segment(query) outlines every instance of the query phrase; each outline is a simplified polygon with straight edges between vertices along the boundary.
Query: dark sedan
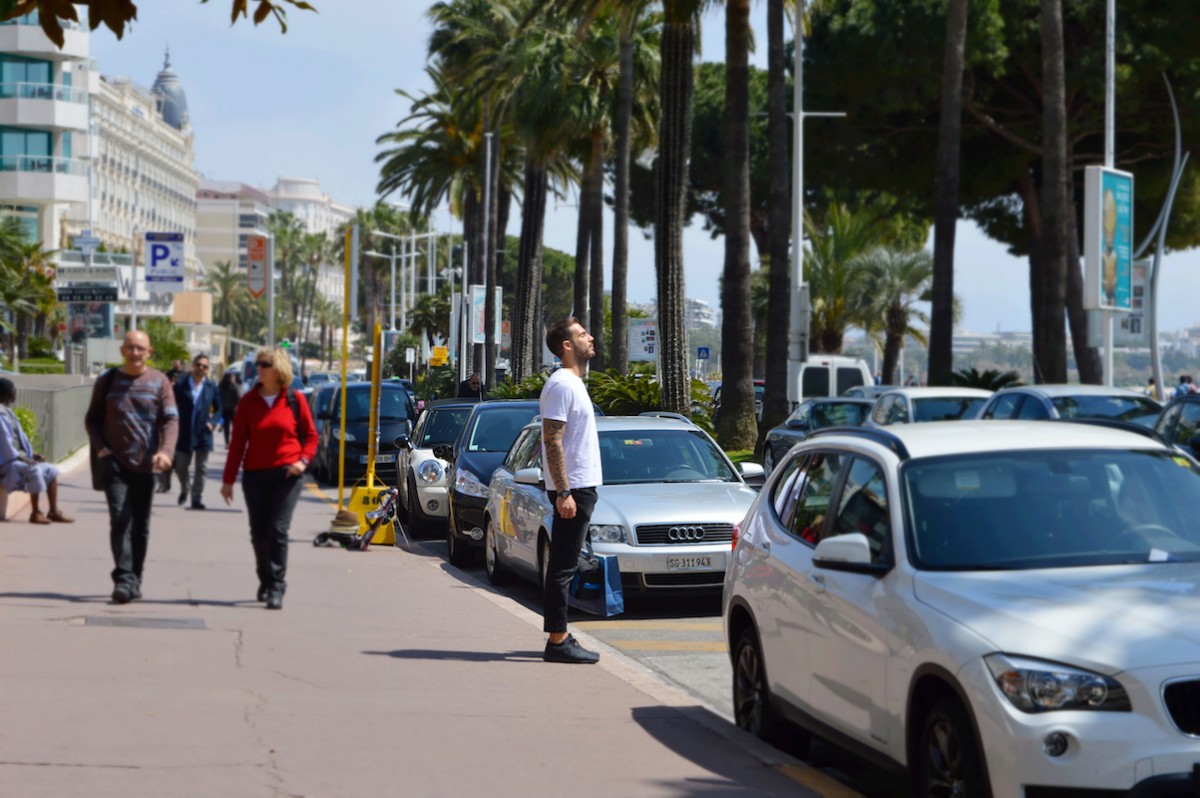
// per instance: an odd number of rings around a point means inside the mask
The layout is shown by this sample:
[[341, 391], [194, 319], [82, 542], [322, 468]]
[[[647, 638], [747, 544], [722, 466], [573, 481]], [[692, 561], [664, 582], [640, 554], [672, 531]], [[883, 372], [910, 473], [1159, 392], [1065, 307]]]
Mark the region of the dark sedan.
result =
[[875, 401], [869, 399], [828, 397], [811, 399], [801, 403], [783, 423], [768, 432], [764, 443], [763, 456], [764, 471], [769, 475], [775, 466], [795, 444], [806, 439], [810, 433], [818, 429], [836, 426], [861, 426], [869, 415]]
[[1200, 458], [1200, 394], [1191, 394], [1172, 398], [1162, 411], [1154, 425], [1154, 429], [1162, 440], [1180, 451]]
[[453, 565], [468, 565], [482, 551], [485, 525], [484, 519], [492, 474], [501, 463], [519, 433], [539, 412], [539, 403], [535, 400], [489, 400], [475, 406], [454, 443], [451, 466], [452, 481], [449, 492], [449, 519], [447, 527], [448, 558]]
[[[385, 382], [380, 387], [378, 446], [375, 459], [375, 471], [377, 478], [389, 485], [395, 484], [397, 449], [393, 442], [397, 437], [411, 433], [416, 419], [415, 407], [406, 389], [398, 383]], [[347, 412], [345, 422], [345, 484], [349, 485], [366, 476], [371, 405], [371, 383], [350, 383], [345, 386]], [[338, 475], [341, 426], [341, 390], [333, 393], [329, 409], [318, 409], [317, 421], [321, 436], [318, 448], [318, 470], [336, 481]]]

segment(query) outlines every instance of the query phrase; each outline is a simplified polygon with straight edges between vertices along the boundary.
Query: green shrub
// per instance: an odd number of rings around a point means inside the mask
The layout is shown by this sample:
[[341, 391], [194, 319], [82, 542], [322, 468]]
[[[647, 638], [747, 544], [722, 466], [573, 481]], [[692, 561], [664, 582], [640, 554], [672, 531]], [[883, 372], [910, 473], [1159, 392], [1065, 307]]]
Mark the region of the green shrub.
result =
[[49, 362], [35, 362], [27, 360], [19, 362], [19, 372], [23, 374], [37, 375], [38, 374], [61, 374], [65, 373], [65, 365], [51, 358]]
[[30, 358], [53, 358], [54, 354], [53, 345], [48, 339], [35, 335], [28, 338], [27, 345]]
[[24, 407], [14, 406], [13, 410], [22, 428], [31, 441], [38, 435], [38, 424], [37, 419], [32, 410]]
[[535, 399], [539, 398], [549, 374], [538, 372], [527, 377], [519, 383], [505, 382], [490, 389], [488, 393], [488, 399]]
[[[645, 373], [623, 374], [611, 369], [589, 374], [589, 391], [595, 404], [607, 415], [636, 415], [647, 411], [662, 410], [659, 381], [653, 376]], [[690, 416], [693, 423], [710, 433], [714, 432], [708, 408], [709, 390], [701, 380], [691, 380], [691, 396], [692, 404]]]

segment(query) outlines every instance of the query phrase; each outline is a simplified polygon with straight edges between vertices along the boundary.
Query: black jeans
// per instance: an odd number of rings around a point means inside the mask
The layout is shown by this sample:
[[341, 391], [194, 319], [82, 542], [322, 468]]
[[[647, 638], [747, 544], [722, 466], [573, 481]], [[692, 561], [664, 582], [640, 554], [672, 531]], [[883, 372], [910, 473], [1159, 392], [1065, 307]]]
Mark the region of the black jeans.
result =
[[225, 445], [229, 446], [232, 428], [233, 419], [235, 414], [235, 408], [224, 408], [222, 412], [222, 426]]
[[576, 515], [570, 519], [560, 517], [556, 504], [556, 492], [548, 491], [549, 498], [555, 506], [547, 571], [543, 597], [544, 631], [550, 633], [567, 632], [568, 606], [567, 602], [569, 586], [577, 570], [579, 556], [586, 538], [591, 516], [597, 500], [596, 488], [580, 488], [570, 490], [576, 505]]
[[287, 477], [287, 467], [244, 471], [242, 482], [249, 517], [251, 540], [255, 555], [259, 584], [273, 594], [284, 595], [288, 548], [288, 534], [294, 510], [302, 490], [303, 476]]
[[115, 566], [111, 574], [115, 586], [123, 585], [132, 589], [140, 587], [148, 544], [149, 520], [157, 479], [157, 474], [136, 472], [123, 468], [111, 455], [102, 459], [104, 471], [102, 476], [110, 517], [110, 543]]

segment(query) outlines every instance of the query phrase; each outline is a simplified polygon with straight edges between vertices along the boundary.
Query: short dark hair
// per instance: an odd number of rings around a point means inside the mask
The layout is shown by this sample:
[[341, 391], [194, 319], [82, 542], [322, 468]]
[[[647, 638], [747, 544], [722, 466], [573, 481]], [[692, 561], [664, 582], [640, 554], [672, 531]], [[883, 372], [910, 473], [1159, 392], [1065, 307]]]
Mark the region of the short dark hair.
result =
[[13, 382], [6, 378], [0, 378], [0, 404], [5, 404], [15, 398], [15, 386]]
[[575, 324], [582, 324], [577, 317], [571, 316], [559, 320], [550, 327], [546, 334], [546, 342], [547, 346], [553, 354], [561, 359], [563, 354], [563, 344], [570, 339], [570, 327]]
[[210, 360], [209, 356], [205, 354], [201, 353], [196, 355], [192, 360], [192, 364], [194, 365], [198, 364], [201, 360], [208, 361]]

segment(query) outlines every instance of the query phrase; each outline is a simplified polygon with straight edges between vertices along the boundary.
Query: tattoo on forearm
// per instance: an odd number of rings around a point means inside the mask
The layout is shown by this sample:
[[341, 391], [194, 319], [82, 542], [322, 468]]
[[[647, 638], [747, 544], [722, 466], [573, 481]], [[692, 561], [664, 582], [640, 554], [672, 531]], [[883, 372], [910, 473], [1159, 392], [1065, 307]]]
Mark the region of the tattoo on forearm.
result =
[[566, 426], [564, 421], [548, 419], [543, 419], [543, 443], [547, 469], [555, 485], [561, 489], [570, 487], [567, 480], [563, 442]]

